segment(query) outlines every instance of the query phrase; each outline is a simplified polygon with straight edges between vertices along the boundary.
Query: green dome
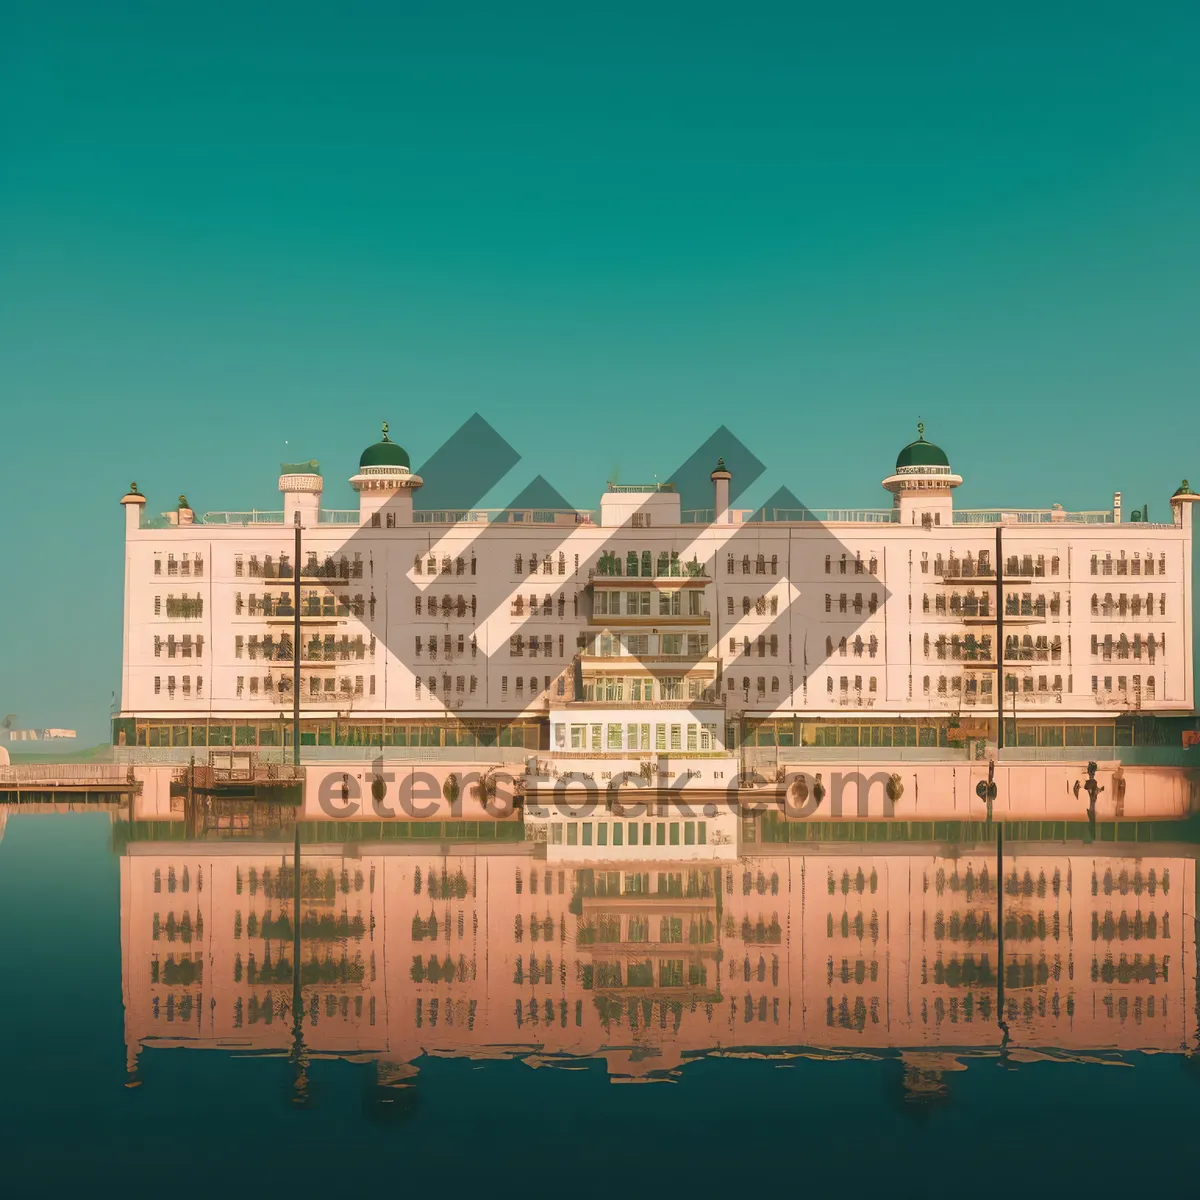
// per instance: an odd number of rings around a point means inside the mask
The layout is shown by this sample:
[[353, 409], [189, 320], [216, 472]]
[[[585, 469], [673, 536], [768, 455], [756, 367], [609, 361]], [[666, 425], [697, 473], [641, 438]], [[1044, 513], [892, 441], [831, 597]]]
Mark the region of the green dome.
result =
[[896, 471], [898, 472], [906, 468], [929, 467], [949, 467], [948, 458], [942, 449], [924, 439], [923, 434], [924, 428], [923, 424], [918, 424], [919, 438], [905, 446], [900, 452], [896, 461]]
[[360, 469], [371, 467], [394, 467], [403, 468], [406, 472], [410, 467], [409, 456], [403, 448], [388, 438], [388, 424], [384, 422], [381, 440], [365, 449], [360, 458]]

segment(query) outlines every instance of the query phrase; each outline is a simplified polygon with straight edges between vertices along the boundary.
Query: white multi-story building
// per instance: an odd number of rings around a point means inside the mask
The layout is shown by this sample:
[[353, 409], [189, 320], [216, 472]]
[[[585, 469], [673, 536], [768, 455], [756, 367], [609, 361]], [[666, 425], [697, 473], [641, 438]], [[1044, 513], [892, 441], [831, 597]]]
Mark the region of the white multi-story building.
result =
[[279, 745], [291, 732], [297, 623], [302, 741], [316, 745], [522, 746], [568, 757], [724, 754], [733, 743], [860, 746], [944, 745], [965, 735], [1037, 745], [1111, 745], [1133, 740], [1137, 715], [1192, 713], [1191, 491], [1186, 482], [1172, 495], [1167, 525], [1123, 515], [1119, 493], [1109, 510], [1071, 514], [1060, 509], [981, 512], [955, 509], [953, 491], [961, 482], [943, 451], [922, 437], [904, 447], [884, 483], [892, 506], [877, 511], [741, 510], [730, 507], [730, 472], [716, 464], [711, 511], [683, 511], [674, 485], [610, 486], [596, 510], [422, 511], [413, 504], [422, 482], [386, 431], [364, 454], [351, 483], [360, 496], [356, 511], [321, 509], [322, 478], [315, 462], [283, 466], [281, 511], [194, 514], [181, 496], [177, 510], [150, 519], [135, 484], [126, 496], [126, 576], [122, 694], [113, 740], [136, 745]]

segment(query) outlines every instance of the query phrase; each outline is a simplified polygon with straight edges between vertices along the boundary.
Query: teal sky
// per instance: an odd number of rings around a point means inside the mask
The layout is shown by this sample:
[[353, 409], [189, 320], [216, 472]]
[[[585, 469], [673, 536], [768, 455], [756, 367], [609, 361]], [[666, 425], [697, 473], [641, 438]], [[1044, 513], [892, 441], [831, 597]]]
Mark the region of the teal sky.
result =
[[811, 507], [887, 504], [878, 484], [920, 415], [964, 477], [959, 503], [1104, 508], [1115, 489], [1164, 520], [1171, 489], [1200, 475], [1197, 308], [1200, 274], [1200, 4], [807, 4], [523, 3], [305, 3], [0, 0], [0, 480], [9, 581], [0, 600], [0, 708], [31, 725], [72, 724], [93, 741], [105, 736], [109, 694], [119, 686], [122, 492], [135, 477], [158, 512], [183, 490], [197, 509], [274, 507], [280, 458], [318, 456], [332, 507], [351, 504], [345, 479], [383, 417], [419, 463], [477, 409], [524, 455], [491, 502], [502, 503], [540, 470], [577, 505], [591, 506], [614, 469], [628, 482], [669, 470], [723, 422], [766, 462], [762, 496], [784, 483]]

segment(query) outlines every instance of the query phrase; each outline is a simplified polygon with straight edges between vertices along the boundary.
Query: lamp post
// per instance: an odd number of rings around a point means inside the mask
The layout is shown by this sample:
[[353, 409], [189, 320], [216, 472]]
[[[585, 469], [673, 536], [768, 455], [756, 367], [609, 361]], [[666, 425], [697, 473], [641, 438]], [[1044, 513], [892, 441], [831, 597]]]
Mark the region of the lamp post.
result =
[[997, 795], [997, 788], [994, 782], [995, 761], [993, 757], [989, 762], [987, 781], [981, 780], [977, 783], [976, 792], [980, 799], [985, 801], [986, 805], [988, 824], [993, 821], [993, 803]]
[[300, 610], [301, 596], [300, 584], [301, 570], [302, 536], [299, 510], [295, 515], [294, 555], [293, 618], [293, 764], [298, 768], [300, 764], [300, 748], [301, 626]]

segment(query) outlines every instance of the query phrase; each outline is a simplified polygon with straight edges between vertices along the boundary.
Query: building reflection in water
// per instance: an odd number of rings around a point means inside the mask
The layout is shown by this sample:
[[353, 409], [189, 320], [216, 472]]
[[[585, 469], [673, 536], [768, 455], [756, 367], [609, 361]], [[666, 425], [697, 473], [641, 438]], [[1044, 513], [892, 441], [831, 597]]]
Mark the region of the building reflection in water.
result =
[[419, 1056], [523, 1057], [534, 1066], [603, 1058], [614, 1082], [671, 1078], [692, 1058], [714, 1055], [898, 1056], [909, 1101], [935, 1100], [944, 1095], [946, 1074], [974, 1055], [1002, 1056], [1008, 1063], [1139, 1050], [1196, 1053], [1196, 859], [1188, 850], [1119, 857], [1092, 847], [1023, 849], [1005, 858], [1000, 879], [995, 852], [949, 855], [928, 846], [887, 853], [860, 846], [696, 864], [646, 862], [563, 866], [548, 862], [526, 843], [444, 854], [445, 845], [364, 848], [304, 847], [297, 896], [290, 841], [131, 843], [121, 857], [122, 967], [129, 1071], [149, 1047], [182, 1045], [292, 1055], [301, 1097], [308, 1056], [368, 1057], [377, 1063], [376, 1097], [400, 1115], [413, 1106]]

